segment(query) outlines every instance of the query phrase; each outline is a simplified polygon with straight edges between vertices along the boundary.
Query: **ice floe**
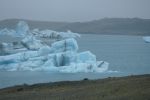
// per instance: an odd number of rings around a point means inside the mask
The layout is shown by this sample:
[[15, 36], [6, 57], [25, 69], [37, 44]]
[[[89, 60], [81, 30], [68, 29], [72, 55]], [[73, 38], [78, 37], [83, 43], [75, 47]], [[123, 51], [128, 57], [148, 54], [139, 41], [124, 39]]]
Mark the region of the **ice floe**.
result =
[[33, 35], [28, 35], [30, 36], [27, 36], [21, 41], [24, 46], [30, 50], [37, 50], [44, 45], [42, 43], [41, 41], [36, 39]]
[[145, 42], [150, 43], [150, 36], [144, 36], [143, 39]]
[[[25, 70], [32, 71], [48, 71], [57, 72], [68, 73], [87, 72], [104, 72], [108, 71], [108, 69], [109, 63], [105, 61], [97, 61], [96, 56], [92, 53], [90, 51], [78, 52], [79, 47], [75, 38], [80, 37], [80, 35], [76, 33], [70, 32], [72, 31], [64, 32], [59, 32], [48, 30], [39, 31], [38, 29], [30, 30], [26, 22], [19, 22], [17, 26], [16, 33], [23, 37], [21, 43], [23, 47], [19, 49], [23, 49], [26, 48], [26, 50], [24, 51], [19, 51], [19, 52], [7, 55], [0, 56], [0, 70], [13, 71], [27, 71]], [[56, 39], [54, 42], [49, 45], [45, 44], [42, 40], [37, 39], [37, 37], [43, 38]], [[8, 44], [4, 44], [8, 50]]]

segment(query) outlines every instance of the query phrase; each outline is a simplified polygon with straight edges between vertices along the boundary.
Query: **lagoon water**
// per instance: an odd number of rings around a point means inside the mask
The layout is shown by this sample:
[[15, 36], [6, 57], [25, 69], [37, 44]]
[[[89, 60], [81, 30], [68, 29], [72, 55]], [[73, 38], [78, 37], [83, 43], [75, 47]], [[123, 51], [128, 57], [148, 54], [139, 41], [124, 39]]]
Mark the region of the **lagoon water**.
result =
[[110, 63], [110, 67], [108, 67], [112, 70], [116, 70], [125, 72], [140, 73], [150, 73], [150, 43], [146, 43], [142, 38], [142, 36], [133, 36], [115, 35], [95, 35], [89, 34], [87, 35], [83, 35], [81, 39], [78, 40], [80, 50], [82, 51], [89, 50], [94, 53], [97, 57], [98, 60], [104, 60], [109, 62]]
[[29, 72], [25, 71], [21, 72], [9, 72], [1, 71], [0, 74], [0, 88], [27, 83], [28, 84], [40, 83], [47, 82], [61, 81], [72, 80], [81, 80], [84, 78], [95, 79], [109, 77], [118, 76], [122, 76], [140, 74], [150, 74], [150, 43], [145, 43], [142, 38], [141, 36], [133, 36], [113, 35], [109, 35], [83, 34], [81, 38], [77, 39], [79, 46], [80, 51], [84, 51], [89, 50], [96, 55], [98, 60], [102, 60], [107, 61], [110, 63], [109, 70], [113, 72], [97, 73], [76, 73], [72, 74], [66, 73], [61, 73], [41, 72]]

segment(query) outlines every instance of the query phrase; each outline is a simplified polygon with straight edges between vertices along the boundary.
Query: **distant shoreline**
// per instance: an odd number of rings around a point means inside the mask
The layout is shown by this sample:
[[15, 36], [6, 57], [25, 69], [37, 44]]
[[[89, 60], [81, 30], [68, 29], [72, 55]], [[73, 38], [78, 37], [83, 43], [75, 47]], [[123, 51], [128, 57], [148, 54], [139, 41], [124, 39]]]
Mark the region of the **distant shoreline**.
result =
[[41, 30], [47, 29], [51, 30], [60, 31], [64, 31], [71, 30], [72, 32], [86, 34], [91, 34], [114, 35], [135, 35], [146, 36], [150, 35], [150, 19], [132, 18], [105, 18], [97, 20], [96, 20], [84, 22], [62, 22], [44, 21], [37, 21], [22, 19], [12, 19], [0, 20], [0, 29], [7, 28], [11, 29], [15, 29], [17, 27], [13, 26], [15, 25], [21, 20], [26, 21], [29, 25], [31, 29], [39, 28]]

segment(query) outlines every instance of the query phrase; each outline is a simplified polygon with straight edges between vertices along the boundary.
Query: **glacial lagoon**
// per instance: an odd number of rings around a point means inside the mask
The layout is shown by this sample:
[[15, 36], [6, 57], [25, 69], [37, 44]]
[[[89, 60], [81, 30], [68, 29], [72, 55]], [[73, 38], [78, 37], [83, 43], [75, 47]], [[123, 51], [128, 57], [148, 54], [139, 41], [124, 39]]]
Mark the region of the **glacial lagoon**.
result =
[[122, 76], [140, 74], [150, 74], [150, 43], [147, 43], [143, 41], [142, 36], [134, 36], [114, 35], [108, 35], [88, 34], [83, 34], [82, 33], [81, 38], [77, 39], [80, 51], [84, 51], [88, 50], [95, 54], [97, 58], [97, 60], [102, 60], [107, 61], [110, 63], [109, 68], [109, 72], [99, 73], [53, 73], [46, 71], [19, 71], [21, 72], [16, 71], [12, 72], [2, 71], [0, 73], [0, 88], [2, 88], [15, 85], [24, 84], [24, 83], [29, 84], [40, 83], [49, 82], [73, 80], [81, 80], [85, 78], [94, 79], [117, 76]]

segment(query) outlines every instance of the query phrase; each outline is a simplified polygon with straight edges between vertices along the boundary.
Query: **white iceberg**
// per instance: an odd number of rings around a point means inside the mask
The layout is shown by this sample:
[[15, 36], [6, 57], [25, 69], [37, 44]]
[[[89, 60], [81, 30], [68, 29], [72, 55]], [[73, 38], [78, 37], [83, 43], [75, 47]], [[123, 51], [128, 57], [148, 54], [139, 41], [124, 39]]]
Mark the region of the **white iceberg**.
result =
[[47, 38], [60, 40], [70, 38], [77, 38], [81, 36], [77, 33], [74, 33], [70, 31], [64, 32], [58, 32], [51, 30], [45, 30], [39, 31], [39, 29], [34, 29], [33, 31], [32, 29], [32, 34], [38, 37]]
[[150, 43], [150, 36], [144, 36], [143, 39], [145, 42]]
[[28, 24], [24, 21], [20, 21], [17, 25], [16, 30], [17, 35], [19, 36], [23, 36], [23, 37], [29, 34], [30, 34], [29, 29], [29, 28]]
[[85, 51], [85, 52], [78, 53], [77, 56], [77, 63], [83, 63], [81, 62], [85, 63], [89, 63], [88, 62], [94, 63], [92, 62], [96, 63], [96, 56], [89, 51]]
[[6, 35], [14, 37], [24, 37], [29, 34], [31, 34], [29, 28], [28, 24], [24, 21], [20, 21], [17, 25], [15, 30], [11, 29], [3, 28], [5, 29], [0, 30], [0, 35]]
[[5, 28], [1, 30], [0, 31], [0, 35], [7, 35], [5, 36], [9, 35], [8, 36], [16, 37], [17, 35], [16, 36], [16, 31], [11, 29], [12, 30]]
[[4, 42], [0, 44], [1, 46], [0, 50], [1, 48], [1, 52], [6, 53], [10, 53], [13, 49], [13, 44], [11, 43], [4, 43]]
[[[105, 72], [108, 70], [108, 66], [104, 65], [106, 66], [100, 67], [96, 67], [95, 64], [83, 63], [75, 63], [77, 64], [73, 64], [69, 66], [64, 66], [60, 67], [60, 68], [59, 72], [68, 73], [73, 73], [84, 72], [88, 73], [89, 72], [96, 72], [100, 73]], [[106, 62], [105, 62], [105, 63], [109, 64]]]
[[38, 28], [31, 30], [30, 31], [28, 24], [24, 21], [20, 21], [17, 25], [15, 30], [11, 29], [7, 29], [7, 28], [0, 30], [0, 35], [7, 35], [15, 37], [26, 37], [28, 35], [33, 35], [37, 37], [47, 38], [52, 39], [61, 40], [69, 38], [76, 38], [80, 37], [80, 34], [76, 33], [74, 33], [69, 30], [66, 32], [58, 32], [51, 30], [45, 29], [47, 30], [41, 30], [41, 32]]
[[[80, 35], [76, 33], [72, 33], [71, 31], [65, 32], [58, 32], [50, 30], [46, 30], [40, 31], [38, 29], [34, 29], [31, 33], [27, 24], [28, 23], [23, 22], [19, 22], [17, 26], [16, 33], [19, 34], [25, 38], [21, 41], [21, 42], [25, 48], [29, 49], [25, 51], [21, 51], [17, 53], [3, 56], [0, 56], [0, 70], [13, 71], [26, 71], [24, 70], [33, 71], [48, 71], [57, 72], [68, 73], [87, 72], [104, 72], [108, 70], [109, 63], [108, 63], [104, 61], [97, 61], [96, 56], [92, 53], [89, 51], [82, 52], [78, 53], [78, 49], [79, 49], [77, 42], [74, 38], [79, 37], [80, 37]], [[41, 37], [59, 38], [59, 41], [56, 41], [49, 46], [45, 44], [40, 40], [36, 39], [36, 37], [34, 36]], [[10, 49], [8, 44], [4, 44], [4, 45], [6, 49]]]
[[71, 32], [69, 29], [67, 32], [61, 32], [57, 33], [61, 36], [60, 37], [64, 39], [69, 38], [77, 38], [81, 37], [80, 34]]
[[[26, 70], [33, 71], [53, 71], [69, 73], [84, 72], [104, 72], [108, 70], [108, 65], [110, 65], [106, 62], [100, 61], [96, 61], [95, 55], [94, 55], [90, 52], [89, 51], [83, 52], [79, 54], [75, 52], [71, 51], [69, 51], [61, 53], [56, 53], [45, 55], [44, 56], [39, 54], [38, 52], [34, 51], [26, 51], [28, 52], [20, 53], [16, 54], [2, 57], [0, 57], [0, 69], [11, 71], [15, 71], [19, 70], [22, 71]], [[85, 58], [84, 56], [85, 54]]]
[[36, 39], [34, 36], [30, 35], [28, 36], [27, 36], [21, 41], [24, 46], [30, 50], [37, 50], [42, 46], [43, 46], [42, 42], [41, 41]]
[[44, 46], [40, 47], [40, 49], [38, 51], [39, 55], [46, 55], [52, 52], [51, 48], [48, 46]]
[[53, 43], [51, 46], [52, 50], [54, 51], [52, 52], [59, 52], [72, 51], [77, 51], [78, 49], [78, 45], [75, 39], [74, 38], [71, 38], [67, 39]]
[[58, 32], [50, 30], [44, 30], [40, 31], [36, 31], [37, 34], [35, 35], [37, 36], [45, 38], [49, 38], [54, 39], [59, 38], [59, 36]]

